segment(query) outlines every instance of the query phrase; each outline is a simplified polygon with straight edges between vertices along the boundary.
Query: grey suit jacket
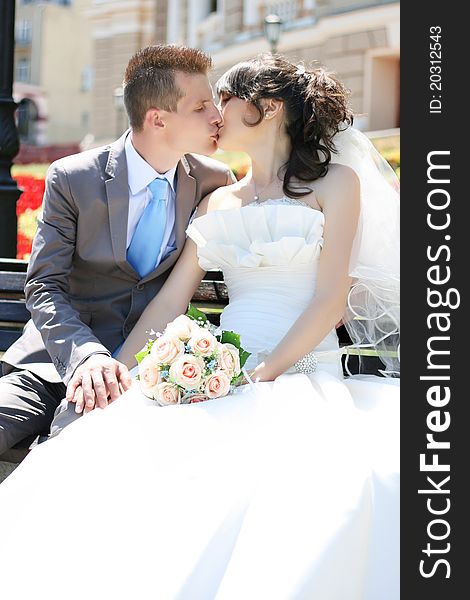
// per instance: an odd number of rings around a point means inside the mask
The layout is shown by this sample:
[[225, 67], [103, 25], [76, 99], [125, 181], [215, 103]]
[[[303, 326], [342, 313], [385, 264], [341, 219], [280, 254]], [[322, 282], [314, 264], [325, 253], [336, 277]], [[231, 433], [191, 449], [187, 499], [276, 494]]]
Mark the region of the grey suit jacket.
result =
[[148, 303], [162, 286], [182, 250], [185, 240], [185, 230], [192, 213], [201, 199], [216, 188], [233, 182], [233, 175], [224, 164], [203, 156], [188, 154], [178, 163], [176, 202], [176, 250], [170, 253], [153, 272], [141, 279], [126, 259], [126, 246], [129, 194], [127, 165], [124, 146], [126, 134], [111, 145], [64, 158], [52, 164], [48, 173], [42, 214], [34, 241], [26, 282], [25, 296], [32, 318], [26, 325], [22, 336], [3, 356], [5, 373], [11, 366], [28, 369], [48, 381], [67, 383], [75, 370], [87, 357], [97, 352], [111, 353], [129, 333]]

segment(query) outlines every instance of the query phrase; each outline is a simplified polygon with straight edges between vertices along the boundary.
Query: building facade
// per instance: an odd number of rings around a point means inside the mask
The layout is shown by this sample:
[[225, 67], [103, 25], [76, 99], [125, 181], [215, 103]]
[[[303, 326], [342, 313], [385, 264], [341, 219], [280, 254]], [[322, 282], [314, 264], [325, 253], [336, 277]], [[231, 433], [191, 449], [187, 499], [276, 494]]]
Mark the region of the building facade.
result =
[[14, 98], [19, 104], [17, 116], [21, 142], [40, 145], [78, 143], [91, 129], [90, 117], [92, 105], [93, 67], [92, 40], [87, 12], [94, 0], [17, 0], [16, 9]]
[[[387, 130], [399, 128], [399, 75], [400, 69], [399, 2], [387, 0], [59, 0], [52, 1], [18, 0], [17, 26], [24, 38], [31, 37], [31, 49], [35, 44], [41, 50], [31, 53], [29, 67], [25, 61], [28, 56], [26, 45], [17, 44], [16, 57], [17, 80], [15, 91], [21, 86], [19, 81], [30, 70], [30, 78], [21, 85], [35, 85], [43, 96], [47, 110], [45, 130], [47, 140], [79, 141], [87, 132], [89, 141], [94, 145], [112, 140], [128, 126], [120, 88], [125, 67], [131, 55], [145, 45], [160, 42], [180, 43], [201, 48], [212, 54], [214, 62], [213, 82], [225, 70], [236, 62], [270, 50], [264, 31], [264, 19], [267, 14], [278, 14], [283, 21], [277, 51], [295, 61], [316, 62], [337, 73], [351, 91], [352, 106], [357, 116], [355, 122], [361, 129], [369, 131]], [[18, 23], [28, 12], [31, 26]], [[79, 82], [85, 82], [85, 89], [81, 89]]]
[[146, 44], [165, 41], [199, 47], [209, 52], [214, 60], [213, 82], [225, 70], [236, 62], [270, 50], [264, 31], [264, 17], [269, 14], [278, 14], [283, 21], [278, 47], [279, 52], [296, 61], [317, 62], [337, 73], [351, 91], [352, 106], [357, 115], [356, 122], [361, 129], [372, 131], [399, 128], [399, 82], [400, 60], [399, 25], [399, 3], [385, 0], [183, 0], [131, 0], [127, 1], [95, 0], [92, 12], [92, 22], [95, 50], [95, 87], [93, 99], [93, 131], [98, 139], [111, 139], [127, 125], [122, 106], [113, 101], [113, 92], [120, 84], [125, 66], [131, 54]]

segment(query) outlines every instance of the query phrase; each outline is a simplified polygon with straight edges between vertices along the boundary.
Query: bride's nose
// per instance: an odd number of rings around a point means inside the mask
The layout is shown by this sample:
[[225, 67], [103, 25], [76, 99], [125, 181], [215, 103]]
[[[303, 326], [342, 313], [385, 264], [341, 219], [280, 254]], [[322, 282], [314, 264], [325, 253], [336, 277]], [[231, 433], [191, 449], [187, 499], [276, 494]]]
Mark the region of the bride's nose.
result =
[[213, 105], [213, 109], [211, 117], [211, 123], [216, 124], [219, 126], [221, 125], [223, 121], [223, 117], [220, 109], [218, 105], [214, 103]]

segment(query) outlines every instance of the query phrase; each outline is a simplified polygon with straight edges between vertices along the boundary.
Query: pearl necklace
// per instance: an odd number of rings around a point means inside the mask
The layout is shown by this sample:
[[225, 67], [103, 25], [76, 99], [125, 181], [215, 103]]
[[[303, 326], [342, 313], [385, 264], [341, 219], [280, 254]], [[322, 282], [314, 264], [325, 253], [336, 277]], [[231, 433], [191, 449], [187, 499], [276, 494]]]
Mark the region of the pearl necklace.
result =
[[277, 176], [276, 177], [269, 181], [258, 193], [257, 188], [257, 187], [254, 181], [254, 179], [252, 179], [252, 183], [254, 188], [254, 193], [255, 191], [253, 198], [255, 202], [259, 202], [260, 196], [260, 194], [270, 186], [276, 179], [280, 182]]

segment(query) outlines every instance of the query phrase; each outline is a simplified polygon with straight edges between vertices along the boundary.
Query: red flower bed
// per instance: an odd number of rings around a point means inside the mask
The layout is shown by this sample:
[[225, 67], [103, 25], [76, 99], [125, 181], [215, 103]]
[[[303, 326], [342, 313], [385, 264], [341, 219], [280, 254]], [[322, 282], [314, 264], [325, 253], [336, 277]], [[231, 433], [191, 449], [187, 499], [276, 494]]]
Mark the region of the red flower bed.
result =
[[23, 192], [17, 203], [17, 217], [27, 209], [36, 210], [41, 206], [45, 189], [45, 180], [30, 176], [26, 176], [16, 176], [15, 178], [19, 187]]
[[45, 187], [45, 180], [30, 176], [15, 176], [19, 188], [24, 191], [18, 200], [16, 210], [18, 221], [17, 248], [17, 259], [27, 259], [30, 255], [32, 242], [36, 228], [37, 222], [37, 216], [40, 210], [42, 204]]
[[21, 231], [18, 231], [17, 236], [17, 259], [28, 259], [31, 253], [32, 243], [32, 239], [23, 234]]

